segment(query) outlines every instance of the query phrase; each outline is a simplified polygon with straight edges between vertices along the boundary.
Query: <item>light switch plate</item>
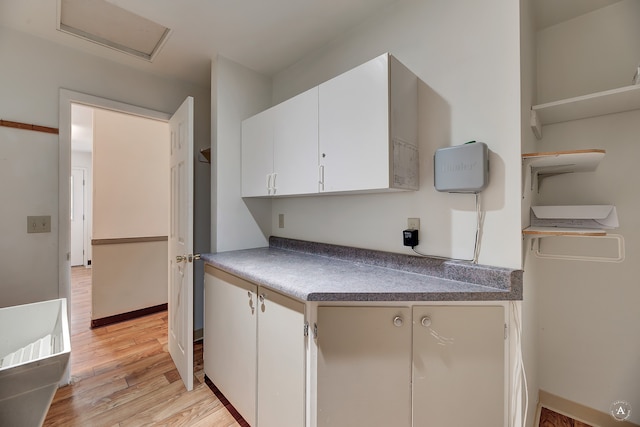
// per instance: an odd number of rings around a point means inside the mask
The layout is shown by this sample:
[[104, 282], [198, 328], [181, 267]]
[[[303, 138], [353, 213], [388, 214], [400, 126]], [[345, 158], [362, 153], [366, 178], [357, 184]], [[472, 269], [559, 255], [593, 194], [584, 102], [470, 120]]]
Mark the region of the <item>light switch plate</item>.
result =
[[50, 214], [45, 216], [27, 216], [27, 233], [46, 233], [51, 232], [51, 218]]

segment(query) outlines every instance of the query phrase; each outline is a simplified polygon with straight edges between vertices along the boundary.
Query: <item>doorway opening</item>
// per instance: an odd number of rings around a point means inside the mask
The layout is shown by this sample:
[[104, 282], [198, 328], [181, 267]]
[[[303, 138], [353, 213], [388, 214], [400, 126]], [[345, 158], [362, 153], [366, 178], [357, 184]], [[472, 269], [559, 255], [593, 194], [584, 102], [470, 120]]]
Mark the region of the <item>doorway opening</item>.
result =
[[169, 126], [167, 122], [107, 109], [72, 103], [71, 110], [72, 163], [71, 186], [71, 266], [92, 264], [91, 326], [100, 326], [167, 309], [167, 249], [169, 221]]
[[[59, 297], [71, 298], [71, 221], [71, 128], [72, 106], [78, 104], [94, 108], [94, 154], [92, 160], [93, 187], [91, 241], [92, 291], [92, 325], [97, 326], [96, 320], [121, 321], [120, 314], [109, 315], [111, 309], [138, 316], [168, 308], [168, 350], [188, 391], [193, 388], [193, 257], [193, 168], [194, 122], [193, 97], [187, 97], [177, 111], [172, 115], [72, 91], [60, 89], [59, 174], [59, 234], [58, 239]], [[131, 122], [139, 122], [141, 117], [156, 125], [153, 132], [146, 127], [142, 132]], [[142, 300], [146, 305], [161, 298], [165, 302], [151, 307], [152, 311], [137, 308]], [[98, 133], [104, 133], [106, 143], [97, 145]], [[61, 383], [69, 383], [70, 375], [68, 368]], [[147, 147], [139, 142], [148, 138], [153, 145]], [[98, 258], [112, 261], [111, 269], [105, 261], [98, 263]], [[108, 285], [98, 287], [98, 276]], [[121, 293], [115, 290], [114, 286], [120, 286]], [[68, 314], [71, 323], [73, 309]], [[103, 175], [111, 179], [97, 179]], [[141, 280], [141, 272], [148, 275]], [[122, 148], [130, 150], [123, 155]], [[166, 198], [157, 198], [162, 193]], [[148, 131], [155, 136], [149, 138]]]
[[[75, 264], [87, 267], [91, 264], [92, 273], [97, 273], [95, 255], [92, 250], [91, 240], [95, 240], [95, 215], [102, 209], [101, 216], [109, 218], [120, 215], [119, 220], [128, 213], [114, 204], [113, 210], [95, 205], [95, 201], [93, 197], [94, 181], [97, 166], [96, 159], [103, 151], [105, 156], [118, 156], [105, 150], [95, 152], [95, 140], [73, 142], [72, 134], [77, 133], [78, 111], [86, 113], [83, 121], [90, 124], [85, 131], [93, 140], [96, 132], [91, 121], [87, 122], [86, 116], [93, 120], [96, 111], [107, 114], [121, 116], [131, 120], [139, 120], [160, 123], [164, 126], [163, 140], [157, 141], [158, 149], [165, 147], [168, 153], [169, 141], [168, 121], [171, 115], [102, 98], [61, 89], [60, 94], [59, 182], [59, 217], [68, 221], [61, 220], [59, 226], [59, 295], [70, 300], [73, 296], [71, 290], [71, 265]], [[111, 166], [102, 167], [103, 181], [116, 181], [124, 176], [121, 163], [117, 162]], [[163, 258], [156, 261], [163, 265], [161, 274], [166, 284], [167, 276], [167, 260], [166, 251], [153, 249]], [[163, 169], [167, 177], [166, 182], [161, 184], [166, 191], [168, 187], [168, 156], [155, 166]], [[78, 184], [81, 171], [72, 171], [73, 167], [82, 170], [85, 191], [77, 189], [74, 196], [72, 184]], [[107, 306], [117, 299], [128, 301], [135, 299], [135, 295], [120, 295], [107, 298]], [[74, 232], [72, 219], [77, 220], [79, 215], [84, 218], [83, 224]], [[168, 227], [168, 218], [163, 218], [162, 234], [166, 243]], [[84, 236], [74, 245], [72, 237], [81, 229]], [[106, 249], [106, 252], [125, 252], [136, 244], [131, 242], [123, 251]], [[74, 247], [79, 251], [85, 251], [80, 262], [74, 253]], [[153, 156], [148, 156], [146, 164], [158, 163]], [[116, 137], [107, 132], [105, 137], [113, 141]], [[102, 128], [115, 130], [113, 125], [105, 124]], [[167, 285], [163, 286], [165, 306], [166, 302]], [[168, 212], [168, 195], [165, 202], [164, 212]], [[92, 317], [96, 317], [95, 308], [92, 304]], [[67, 383], [71, 379], [68, 371], [65, 377]], [[119, 264], [114, 271], [124, 271]], [[69, 309], [69, 320], [71, 323], [73, 314]], [[102, 203], [108, 205], [114, 200], [108, 200]], [[106, 278], [120, 282], [120, 278]], [[125, 160], [132, 156], [121, 155]], [[130, 269], [122, 274], [132, 274]], [[134, 248], [133, 253], [137, 253], [139, 248]], [[107, 157], [106, 162], [115, 161]], [[83, 156], [85, 161], [78, 161]], [[79, 146], [84, 148], [74, 150]], [[130, 203], [130, 199], [123, 202]]]

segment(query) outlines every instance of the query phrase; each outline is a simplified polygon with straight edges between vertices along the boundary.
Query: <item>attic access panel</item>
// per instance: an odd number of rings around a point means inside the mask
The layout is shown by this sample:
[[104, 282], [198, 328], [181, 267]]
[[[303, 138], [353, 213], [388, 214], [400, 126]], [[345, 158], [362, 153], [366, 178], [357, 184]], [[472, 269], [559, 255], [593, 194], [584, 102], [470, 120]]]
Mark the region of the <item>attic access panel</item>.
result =
[[105, 0], [58, 0], [58, 30], [74, 35], [93, 42], [149, 61], [152, 61], [170, 34], [170, 29], [152, 21], [121, 8]]

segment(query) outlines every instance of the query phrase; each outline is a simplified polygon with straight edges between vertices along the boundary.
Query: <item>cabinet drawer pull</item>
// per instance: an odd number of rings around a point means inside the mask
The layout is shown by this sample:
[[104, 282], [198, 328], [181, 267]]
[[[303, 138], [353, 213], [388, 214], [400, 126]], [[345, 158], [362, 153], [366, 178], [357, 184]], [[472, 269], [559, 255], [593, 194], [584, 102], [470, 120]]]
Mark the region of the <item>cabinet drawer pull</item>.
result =
[[423, 318], [422, 316], [421, 322], [422, 326], [426, 327], [430, 327], [432, 322], [430, 317], [428, 316], [424, 316]]
[[403, 322], [404, 324], [402, 317], [398, 316], [395, 316], [393, 320], [393, 322], [394, 326], [399, 327], [403, 326]]

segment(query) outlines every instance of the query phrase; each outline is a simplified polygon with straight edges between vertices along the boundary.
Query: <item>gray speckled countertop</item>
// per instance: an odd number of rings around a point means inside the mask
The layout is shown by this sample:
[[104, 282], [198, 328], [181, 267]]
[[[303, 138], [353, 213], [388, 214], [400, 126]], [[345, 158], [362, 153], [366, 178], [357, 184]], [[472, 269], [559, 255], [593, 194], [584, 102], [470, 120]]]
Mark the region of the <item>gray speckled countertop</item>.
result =
[[466, 262], [428, 258], [272, 237], [269, 247], [202, 255], [202, 259], [214, 267], [303, 301], [490, 301], [522, 299], [522, 271], [474, 264]]

